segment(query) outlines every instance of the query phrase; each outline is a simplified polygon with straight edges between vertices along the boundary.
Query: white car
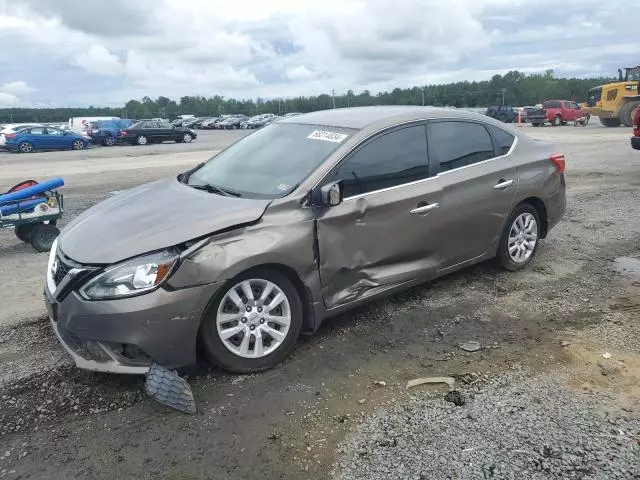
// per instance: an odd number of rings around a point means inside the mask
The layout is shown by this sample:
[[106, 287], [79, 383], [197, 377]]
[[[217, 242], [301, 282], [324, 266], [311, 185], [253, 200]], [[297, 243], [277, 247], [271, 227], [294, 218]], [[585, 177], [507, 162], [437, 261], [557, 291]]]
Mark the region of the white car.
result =
[[7, 124], [0, 126], [0, 146], [4, 146], [6, 142], [5, 134], [14, 133], [18, 130], [25, 128], [39, 126], [43, 126], [38, 123], [33, 122], [31, 123], [25, 123]]

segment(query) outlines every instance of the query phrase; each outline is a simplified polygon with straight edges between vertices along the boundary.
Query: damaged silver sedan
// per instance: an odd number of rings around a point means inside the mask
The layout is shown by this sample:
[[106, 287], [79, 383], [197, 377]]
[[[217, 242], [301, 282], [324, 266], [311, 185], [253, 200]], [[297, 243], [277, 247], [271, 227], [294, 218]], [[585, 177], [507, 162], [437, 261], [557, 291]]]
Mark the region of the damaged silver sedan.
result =
[[194, 364], [199, 350], [211, 361], [233, 372], [256, 372], [273, 366], [285, 357], [301, 334], [314, 333], [325, 318], [350, 308], [490, 258], [509, 270], [519, 270], [531, 261], [541, 240], [565, 213], [564, 157], [546, 142], [535, 141], [495, 120], [465, 111], [417, 107], [388, 106], [329, 110], [283, 119], [253, 133], [189, 172], [124, 191], [84, 212], [64, 229], [52, 249], [46, 274], [45, 298], [54, 331], [79, 367], [100, 371], [144, 374], [154, 362], [171, 369]]

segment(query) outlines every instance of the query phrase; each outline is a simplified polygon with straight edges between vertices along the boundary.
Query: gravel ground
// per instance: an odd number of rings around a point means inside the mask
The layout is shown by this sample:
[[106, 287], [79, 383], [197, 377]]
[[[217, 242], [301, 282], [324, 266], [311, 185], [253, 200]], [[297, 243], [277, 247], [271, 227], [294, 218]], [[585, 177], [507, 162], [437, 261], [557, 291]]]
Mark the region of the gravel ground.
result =
[[[41, 300], [42, 276], [47, 256], [16, 240], [11, 231], [0, 231], [0, 278], [4, 279], [0, 301], [0, 477], [44, 480], [136, 478], [142, 480], [269, 479], [307, 479], [350, 478], [410, 478], [414, 470], [417, 478], [446, 479], [443, 469], [456, 467], [450, 478], [481, 478], [463, 468], [482, 468], [487, 457], [495, 459], [494, 478], [508, 478], [500, 468], [530, 468], [521, 478], [542, 478], [533, 461], [542, 460], [559, 471], [570, 466], [567, 456], [580, 437], [575, 433], [565, 442], [557, 431], [575, 431], [581, 422], [599, 434], [584, 444], [618, 455], [606, 464], [618, 469], [629, 453], [636, 456], [626, 462], [629, 480], [638, 450], [624, 450], [615, 443], [627, 439], [638, 419], [630, 414], [640, 411], [640, 279], [634, 270], [621, 271], [619, 258], [638, 258], [640, 241], [640, 204], [637, 200], [640, 155], [629, 147], [629, 129], [605, 129], [592, 123], [587, 128], [525, 128], [530, 135], [553, 142], [567, 154], [568, 214], [543, 242], [530, 268], [514, 273], [503, 272], [487, 262], [343, 314], [326, 322], [315, 336], [302, 338], [290, 356], [275, 369], [253, 376], [230, 376], [214, 369], [187, 371], [198, 407], [196, 415], [184, 415], [161, 406], [143, 395], [141, 378], [78, 371], [53, 335]], [[11, 185], [20, 180], [56, 174], [64, 176], [67, 211], [61, 226], [90, 206], [120, 190], [181, 171], [215, 153], [245, 132], [206, 132], [187, 148], [174, 144], [34, 154], [28, 156], [0, 154], [0, 185]], [[469, 380], [484, 393], [465, 390], [468, 404], [460, 408], [443, 401], [444, 389], [436, 396], [404, 388], [410, 378], [444, 375]], [[479, 341], [482, 350], [467, 353], [458, 346], [465, 341]], [[575, 478], [617, 478], [594, 470], [593, 474], [576, 471]], [[384, 460], [395, 468], [393, 474], [383, 474]], [[620, 423], [603, 430], [602, 418]], [[476, 421], [465, 414], [476, 411]], [[376, 456], [379, 449], [390, 456]]]
[[475, 393], [465, 393], [466, 405], [458, 407], [444, 400], [442, 396], [415, 394], [407, 402], [379, 411], [356, 429], [339, 448], [334, 478], [341, 480], [374, 479], [424, 480], [429, 479], [622, 479], [640, 478], [640, 409], [619, 406], [613, 396], [592, 390], [574, 390], [564, 386], [562, 375], [530, 377], [520, 372], [497, 377]]

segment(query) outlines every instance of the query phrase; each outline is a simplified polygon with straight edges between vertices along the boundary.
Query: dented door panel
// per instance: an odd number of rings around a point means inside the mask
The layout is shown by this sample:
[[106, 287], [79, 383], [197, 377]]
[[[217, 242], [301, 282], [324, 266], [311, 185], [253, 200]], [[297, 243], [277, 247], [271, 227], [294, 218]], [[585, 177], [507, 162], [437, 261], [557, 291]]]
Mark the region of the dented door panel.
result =
[[346, 199], [339, 205], [329, 208], [316, 208], [320, 267], [324, 304], [329, 309], [354, 301], [378, 291], [413, 280], [418, 277], [431, 278], [437, 273], [440, 264], [438, 231], [441, 227], [441, 217], [437, 207], [422, 214], [411, 214], [412, 210], [428, 204], [438, 204], [441, 200], [441, 183], [437, 177]]

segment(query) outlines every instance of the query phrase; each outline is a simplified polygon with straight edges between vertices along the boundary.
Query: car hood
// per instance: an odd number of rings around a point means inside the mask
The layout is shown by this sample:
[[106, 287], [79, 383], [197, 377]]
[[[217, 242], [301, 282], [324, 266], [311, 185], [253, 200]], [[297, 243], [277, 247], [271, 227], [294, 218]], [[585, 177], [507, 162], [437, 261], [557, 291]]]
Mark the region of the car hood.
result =
[[256, 221], [261, 217], [271, 200], [265, 199], [245, 199], [220, 195], [198, 190], [178, 182], [176, 178], [169, 178], [136, 187], [130, 190], [117, 194], [87, 210], [67, 225], [59, 236], [58, 245], [65, 255], [78, 262], [88, 264], [111, 264], [141, 254], [175, 245], [222, 230]]

